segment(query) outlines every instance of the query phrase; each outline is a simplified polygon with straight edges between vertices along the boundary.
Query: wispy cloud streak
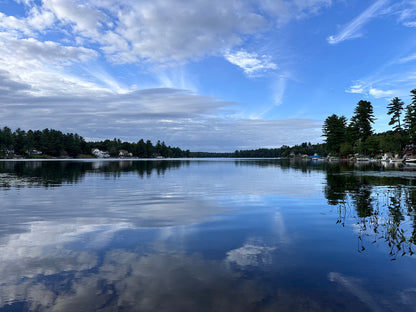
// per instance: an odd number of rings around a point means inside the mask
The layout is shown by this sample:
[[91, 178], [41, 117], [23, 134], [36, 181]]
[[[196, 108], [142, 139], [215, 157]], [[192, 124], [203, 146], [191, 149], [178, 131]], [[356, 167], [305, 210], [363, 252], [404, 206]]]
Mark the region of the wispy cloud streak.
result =
[[377, 13], [389, 0], [378, 0], [371, 6], [348, 24], [337, 34], [328, 37], [327, 42], [334, 45], [343, 41], [359, 37], [361, 36], [360, 31], [364, 24], [371, 20]]

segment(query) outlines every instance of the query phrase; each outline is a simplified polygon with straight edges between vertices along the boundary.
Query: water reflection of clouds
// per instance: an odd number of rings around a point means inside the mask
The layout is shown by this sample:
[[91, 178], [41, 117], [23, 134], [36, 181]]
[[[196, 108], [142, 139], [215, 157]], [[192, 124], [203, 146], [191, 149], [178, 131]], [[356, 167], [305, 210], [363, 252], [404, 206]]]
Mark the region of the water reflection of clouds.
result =
[[80, 218], [89, 219], [92, 224], [106, 220], [111, 223], [129, 222], [138, 227], [158, 227], [194, 224], [213, 219], [217, 215], [224, 212], [224, 208], [220, 207], [209, 201], [190, 197], [181, 197], [167, 198], [163, 195], [145, 196], [134, 194], [119, 197], [116, 190], [95, 194], [90, 197], [81, 190], [77, 196], [70, 195], [63, 189], [55, 189], [51, 191], [46, 191], [38, 196], [33, 193], [29, 193], [33, 196], [22, 196], [21, 192], [11, 193], [3, 199], [3, 209], [0, 213], [1, 237], [5, 234], [15, 232], [17, 226], [21, 232], [27, 230], [26, 224], [30, 223], [34, 220], [55, 221]]
[[[287, 289], [284, 284], [266, 284], [273, 278], [278, 279], [290, 264], [290, 269], [297, 270], [295, 244], [299, 242], [288, 217], [293, 217], [291, 210], [278, 207], [304, 201], [296, 197], [310, 197], [321, 193], [323, 174], [319, 172], [284, 171], [274, 167], [238, 167], [214, 164], [197, 168], [190, 166], [172, 173], [168, 171], [162, 176], [153, 176], [148, 179], [141, 179], [131, 172], [123, 173], [113, 179], [105, 179], [102, 174], [87, 175], [80, 183], [47, 190], [40, 188], [7, 189], [2, 198], [5, 209], [0, 214], [2, 233], [0, 237], [0, 309], [10, 302], [29, 300], [29, 309], [54, 311], [103, 310], [179, 311], [194, 310], [202, 311], [285, 310], [324, 310], [329, 306], [341, 306], [352, 310], [357, 307], [363, 310], [380, 298], [369, 291], [363, 296], [360, 292], [364, 288], [359, 280], [337, 273], [330, 273], [328, 278], [339, 286], [330, 299], [321, 297], [300, 287], [292, 291]], [[211, 255], [207, 249], [211, 246], [194, 246], [206, 243], [204, 235], [221, 235], [232, 234], [221, 247], [215, 246], [217, 253]], [[201, 223], [220, 218], [233, 222], [231, 231], [218, 228], [220, 234], [203, 230], [217, 230], [218, 224]], [[398, 296], [405, 307], [414, 303], [415, 290], [405, 289]], [[144, 226], [152, 231], [151, 243], [139, 236]], [[16, 224], [23, 226], [21, 234], [7, 231], [7, 227]], [[248, 281], [251, 272], [276, 274], [263, 279], [257, 275]], [[203, 255], [186, 253], [190, 249], [202, 252], [216, 260], [205, 259]], [[130, 234], [137, 235], [124, 245], [119, 241]], [[248, 228], [244, 234], [232, 231]], [[322, 280], [327, 279], [327, 271], [322, 273]], [[328, 294], [329, 290], [324, 288], [320, 294]], [[357, 298], [358, 303], [350, 301], [351, 297]], [[252, 215], [261, 219], [251, 220]], [[344, 298], [344, 292], [351, 295]]]
[[368, 291], [359, 284], [361, 284], [359, 279], [352, 277], [345, 276], [337, 272], [330, 272], [328, 275], [329, 280], [338, 284], [348, 292], [356, 297], [361, 301], [366, 304], [369, 310], [374, 311], [382, 311], [382, 310], [378, 303]]
[[104, 243], [109, 241], [116, 232], [131, 227], [128, 223], [108, 224], [93, 224], [85, 223], [87, 220], [68, 220], [68, 223], [55, 222], [49, 221], [33, 222], [27, 225], [28, 227], [27, 232], [16, 234], [11, 234], [2, 238], [0, 248], [0, 274], [3, 282], [16, 279], [16, 277], [23, 278], [30, 278], [40, 274], [45, 275], [51, 275], [65, 271], [76, 270], [84, 270], [93, 267], [97, 261], [96, 256], [88, 252], [71, 250], [68, 246], [74, 243], [80, 243], [85, 236], [94, 233], [94, 242], [84, 242], [84, 248], [97, 248]]
[[59, 282], [51, 280], [47, 283], [42, 283], [36, 280], [26, 280], [21, 283], [14, 285], [1, 286], [1, 306], [8, 302], [25, 298], [29, 299], [31, 310], [35, 310], [70, 311], [96, 311], [104, 306], [106, 311], [116, 310], [161, 311], [242, 311], [246, 307], [260, 302], [262, 295], [253, 282], [239, 280], [239, 273], [233, 273], [216, 261], [207, 261], [196, 255], [185, 256], [180, 254], [142, 256], [121, 250], [114, 250], [106, 254], [102, 265], [93, 273], [78, 272], [75, 279], [68, 281], [69, 285], [68, 289], [60, 289]]
[[277, 247], [273, 247], [263, 246], [253, 243], [248, 242], [241, 247], [227, 252], [226, 261], [237, 265], [241, 267], [270, 265], [272, 262], [272, 253]]
[[[0, 241], [0, 275], [3, 282], [16, 277], [32, 277], [39, 274], [48, 275], [70, 270], [83, 270], [95, 265], [96, 257], [86, 252], [78, 253], [70, 249], [75, 243], [88, 250], [95, 250], [107, 247], [111, 242], [115, 234], [123, 230], [145, 227], [155, 227], [159, 236], [159, 241], [165, 241], [171, 236], [180, 237], [183, 231], [182, 240], [190, 228], [182, 225], [198, 223], [211, 218], [211, 214], [219, 212], [211, 206], [192, 201], [180, 201], [175, 203], [150, 203], [138, 210], [130, 212], [128, 220], [114, 218], [114, 216], [109, 217], [105, 211], [95, 217], [75, 218], [71, 216], [61, 215], [58, 220], [38, 221], [27, 222], [35, 216], [29, 215], [25, 216], [25, 222], [20, 224], [21, 232], [18, 233], [3, 231]], [[22, 215], [18, 219], [22, 222]]]
[[[307, 309], [314, 311], [324, 311], [330, 300], [348, 308], [363, 307], [358, 303], [349, 301], [339, 294], [323, 301], [320, 297], [299, 289], [293, 291], [266, 284], [262, 280], [244, 278], [244, 271], [250, 267], [263, 268], [273, 263], [276, 251], [287, 239], [280, 239], [265, 241], [263, 237], [250, 237], [241, 247], [225, 252], [223, 259], [213, 260], [204, 259], [200, 254], [187, 254], [179, 250], [157, 248], [156, 253], [131, 251], [124, 249], [107, 249], [100, 245], [97, 250], [88, 245], [88, 241], [93, 245], [101, 241], [111, 241], [117, 232], [127, 229], [135, 229], [134, 225], [128, 223], [112, 224], [93, 224], [83, 223], [86, 219], [64, 224], [56, 222], [34, 222], [30, 227], [30, 232], [21, 234], [11, 234], [8, 239], [8, 243], [0, 248], [0, 273], [2, 280], [0, 287], [0, 309], [14, 302], [27, 301], [28, 310], [51, 311], [139, 310], [144, 311], [244, 311], [248, 309], [259, 311], [282, 310], [286, 311]], [[329, 279], [337, 283], [364, 304], [370, 304], [375, 300], [369, 292], [362, 294], [360, 281], [337, 273], [330, 273]], [[177, 229], [181, 231], [183, 227], [160, 227], [158, 239], [171, 237]], [[404, 304], [411, 301], [412, 289], [401, 292], [400, 297]], [[275, 226], [284, 221], [278, 213], [275, 217], [278, 221]], [[87, 244], [88, 248], [74, 249], [81, 244]], [[103, 256], [98, 254], [105, 250]]]
[[395, 293], [389, 293], [389, 296], [377, 292], [371, 291], [371, 285], [365, 285], [364, 279], [344, 275], [338, 272], [330, 272], [328, 275], [328, 279], [332, 282], [336, 283], [339, 286], [347, 293], [352, 295], [357, 298], [366, 305], [366, 309], [369, 311], [413, 311], [416, 303], [416, 288], [409, 288], [401, 290]]
[[[416, 288], [409, 288], [390, 294], [391, 298], [379, 293], [371, 292], [371, 286], [365, 284], [364, 280], [356, 277], [344, 275], [338, 272], [330, 272], [328, 275], [328, 279], [332, 282], [337, 284], [341, 289], [347, 293], [352, 295], [365, 304], [368, 311], [389, 311], [393, 310], [398, 311], [411, 311], [408, 309], [414, 310], [416, 303]], [[386, 307], [390, 307], [387, 310]]]
[[[107, 252], [102, 262], [93, 270], [79, 270], [58, 278], [26, 279], [17, 283], [3, 283], [0, 287], [0, 309], [8, 304], [22, 300], [27, 300], [26, 304], [29, 310], [46, 311], [112, 311], [116, 310], [131, 311], [231, 311], [284, 311], [301, 310], [324, 311], [329, 300], [311, 296], [299, 290], [291, 291], [268, 286], [254, 279], [248, 281], [240, 272], [231, 270], [223, 261], [207, 260], [196, 254], [189, 255], [175, 253], [152, 255], [141, 255], [123, 250], [114, 250]], [[340, 296], [339, 301], [347, 307], [355, 307], [356, 303], [349, 303]]]

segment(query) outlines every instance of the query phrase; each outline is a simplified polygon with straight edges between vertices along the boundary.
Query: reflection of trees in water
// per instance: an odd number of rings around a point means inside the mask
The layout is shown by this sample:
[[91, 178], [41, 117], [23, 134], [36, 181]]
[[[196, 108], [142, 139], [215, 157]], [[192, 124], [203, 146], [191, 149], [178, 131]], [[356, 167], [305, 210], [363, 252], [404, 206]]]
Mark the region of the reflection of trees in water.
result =
[[361, 163], [345, 161], [338, 161], [332, 162], [320, 160], [313, 160], [310, 158], [297, 158], [285, 159], [236, 159], [234, 164], [241, 166], [275, 167], [284, 170], [299, 170], [305, 173], [309, 173], [313, 171], [324, 171], [330, 173], [350, 171], [356, 170], [363, 171], [371, 171], [390, 170], [394, 167], [387, 168], [380, 162], [363, 162]]
[[353, 201], [353, 205], [355, 206], [357, 213], [358, 217], [363, 218], [371, 216], [374, 214], [373, 202], [373, 198], [371, 197], [372, 191], [371, 186], [363, 184], [359, 186], [358, 190], [352, 193], [351, 195]]
[[416, 242], [416, 188], [414, 188], [415, 181], [399, 177], [371, 176], [359, 175], [360, 172], [343, 172], [339, 170], [335, 172], [327, 171], [327, 183], [324, 191], [329, 205], [339, 205], [339, 218], [336, 222], [344, 226], [349, 219], [354, 219], [358, 232], [358, 252], [365, 251], [365, 242], [370, 241], [374, 243], [384, 241], [389, 248], [389, 254], [394, 261], [398, 256], [413, 255]]
[[65, 183], [80, 183], [87, 173], [95, 174], [94, 173], [107, 175], [115, 177], [120, 177], [122, 173], [129, 172], [136, 172], [141, 178], [152, 175], [154, 172], [158, 175], [164, 175], [167, 170], [176, 169], [184, 165], [189, 166], [189, 161], [183, 161], [175, 160], [173, 161], [36, 161], [0, 162], [0, 187], [8, 188], [12, 186], [20, 187], [25, 186], [59, 186]]

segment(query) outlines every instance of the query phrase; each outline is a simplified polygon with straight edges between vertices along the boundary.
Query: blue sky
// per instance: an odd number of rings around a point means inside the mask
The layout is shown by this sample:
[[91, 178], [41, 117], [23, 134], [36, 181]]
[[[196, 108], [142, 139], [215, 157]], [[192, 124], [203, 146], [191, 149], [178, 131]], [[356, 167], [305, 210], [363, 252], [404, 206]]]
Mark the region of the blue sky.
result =
[[377, 120], [374, 126], [377, 131], [389, 130], [386, 106], [396, 95], [408, 104], [410, 90], [416, 88], [416, 1], [410, 0], [245, 0], [162, 0], [120, 1], [104, 0], [62, 1], [0, 0], [0, 126], [27, 129], [53, 128], [66, 132], [76, 132], [88, 140], [119, 138], [129, 141], [148, 139], [195, 151], [226, 151], [297, 144], [307, 141], [314, 143], [321, 142], [321, 126], [326, 117], [334, 113], [350, 118], [357, 102], [362, 99], [372, 102]]

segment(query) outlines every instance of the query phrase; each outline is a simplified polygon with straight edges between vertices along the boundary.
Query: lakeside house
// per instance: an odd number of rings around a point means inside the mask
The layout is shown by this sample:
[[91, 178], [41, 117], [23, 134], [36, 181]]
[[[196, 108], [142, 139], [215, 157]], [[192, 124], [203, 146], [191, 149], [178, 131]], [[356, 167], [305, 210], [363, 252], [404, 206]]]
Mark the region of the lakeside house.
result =
[[127, 151], [127, 150], [121, 149], [123, 150], [119, 150], [119, 157], [123, 157], [121, 158], [128, 157], [133, 157], [133, 154]]
[[409, 144], [411, 145], [406, 145], [404, 149], [404, 153], [403, 153], [406, 158], [416, 158], [416, 145], [414, 144]]

